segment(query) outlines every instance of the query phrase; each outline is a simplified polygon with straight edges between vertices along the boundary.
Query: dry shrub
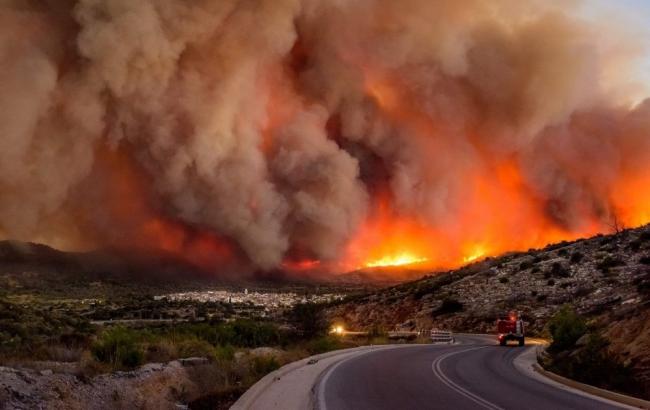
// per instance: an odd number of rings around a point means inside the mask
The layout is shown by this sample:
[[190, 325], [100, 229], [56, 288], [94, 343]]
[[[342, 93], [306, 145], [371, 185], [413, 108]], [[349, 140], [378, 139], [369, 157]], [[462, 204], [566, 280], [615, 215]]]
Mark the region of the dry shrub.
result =
[[181, 340], [177, 345], [177, 349], [179, 357], [204, 357], [213, 358], [215, 353], [215, 349], [211, 344], [204, 340], [195, 339]]
[[80, 360], [82, 356], [84, 349], [77, 347], [69, 347], [56, 345], [54, 346], [49, 346], [45, 348], [45, 353], [48, 359], [53, 361], [60, 362], [76, 362]]
[[148, 344], [145, 350], [146, 362], [167, 362], [175, 359], [179, 357], [178, 350], [176, 344], [168, 340], [162, 339], [156, 342]]

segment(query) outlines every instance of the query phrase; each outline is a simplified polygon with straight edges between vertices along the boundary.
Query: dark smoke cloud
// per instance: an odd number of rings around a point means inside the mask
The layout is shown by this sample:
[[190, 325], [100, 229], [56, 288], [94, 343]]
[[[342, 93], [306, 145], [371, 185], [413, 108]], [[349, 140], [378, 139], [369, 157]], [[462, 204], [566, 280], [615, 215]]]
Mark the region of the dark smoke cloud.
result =
[[[126, 239], [137, 222], [154, 214], [212, 231], [234, 243], [255, 267], [276, 268], [289, 254], [336, 261], [372, 209], [380, 192], [388, 192], [396, 215], [408, 215], [455, 238], [464, 235], [468, 182], [477, 175], [490, 175], [499, 163], [514, 163], [521, 171], [527, 196], [544, 203], [543, 216], [561, 229], [578, 230], [596, 220], [606, 225], [621, 203], [614, 200], [622, 180], [647, 177], [650, 160], [650, 100], [631, 108], [613, 99], [631, 53], [641, 47], [639, 40], [580, 20], [543, 1], [454, 1], [194, 0], [121, 0], [35, 1], [5, 0], [0, 7], [0, 233], [5, 237], [36, 240], [69, 247], [106, 245]], [[113, 174], [120, 174], [131, 188], [116, 189]], [[116, 153], [127, 158], [126, 163], [104, 159]], [[148, 204], [135, 213], [132, 201]]]

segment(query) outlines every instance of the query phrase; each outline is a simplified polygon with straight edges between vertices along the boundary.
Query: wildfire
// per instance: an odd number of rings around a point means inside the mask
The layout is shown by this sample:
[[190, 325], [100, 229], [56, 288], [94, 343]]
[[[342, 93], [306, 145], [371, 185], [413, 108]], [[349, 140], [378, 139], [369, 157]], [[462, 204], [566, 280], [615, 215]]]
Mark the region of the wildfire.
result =
[[385, 256], [379, 259], [370, 261], [365, 264], [365, 267], [371, 268], [374, 267], [401, 266], [420, 264], [428, 261], [428, 259], [424, 257], [419, 257], [412, 254], [406, 251], [395, 254]]
[[370, 218], [363, 224], [348, 245], [347, 254], [343, 264], [344, 269], [372, 268], [377, 267], [393, 267], [413, 265], [420, 267], [428, 267], [433, 262], [437, 262], [438, 237], [433, 230], [416, 219], [405, 215], [397, 215], [392, 209], [389, 195], [379, 193], [376, 207]]
[[467, 256], [463, 257], [463, 262], [467, 264], [475, 261], [484, 256], [486, 256], [487, 252], [485, 248], [481, 245], [476, 245], [470, 252]]
[[[490, 256], [650, 223], [650, 98], [638, 103], [606, 97], [627, 94], [629, 75], [619, 69], [630, 66], [632, 53], [621, 53], [609, 42], [628, 44], [622, 32], [612, 36], [593, 23], [533, 0], [526, 18], [492, 2], [416, 1], [405, 7], [397, 2], [309, 2], [307, 9], [290, 2], [253, 1], [241, 8], [204, 7], [201, 2], [170, 0], [156, 10], [126, 1], [118, 8], [107, 2], [85, 1], [74, 7], [43, 7], [34, 2], [1, 8], [0, 18], [17, 47], [0, 47], [0, 125], [0, 237], [69, 242], [84, 248], [107, 246], [181, 258], [207, 271], [229, 274], [234, 266], [250, 272], [340, 272], [379, 267], [414, 267], [401, 272], [454, 268]], [[156, 30], [144, 30], [125, 23], [146, 20]], [[638, 39], [632, 38], [626, 50], [636, 50]], [[400, 269], [387, 269], [390, 275], [400, 275]]]

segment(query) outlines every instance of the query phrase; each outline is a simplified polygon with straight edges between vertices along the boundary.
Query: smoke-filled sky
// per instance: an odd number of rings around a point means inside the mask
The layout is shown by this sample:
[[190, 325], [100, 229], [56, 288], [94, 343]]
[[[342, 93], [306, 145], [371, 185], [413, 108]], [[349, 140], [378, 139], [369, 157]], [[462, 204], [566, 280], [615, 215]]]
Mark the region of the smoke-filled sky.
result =
[[252, 270], [323, 268], [338, 270], [416, 262], [452, 267], [480, 257], [650, 222], [650, 110], [646, 19], [650, 9], [643, 1], [627, 0], [617, 9], [606, 1], [436, 0], [192, 0], [3, 0], [0, 4], [0, 237], [43, 242], [67, 249], [110, 247], [171, 252], [218, 273], [236, 266]]

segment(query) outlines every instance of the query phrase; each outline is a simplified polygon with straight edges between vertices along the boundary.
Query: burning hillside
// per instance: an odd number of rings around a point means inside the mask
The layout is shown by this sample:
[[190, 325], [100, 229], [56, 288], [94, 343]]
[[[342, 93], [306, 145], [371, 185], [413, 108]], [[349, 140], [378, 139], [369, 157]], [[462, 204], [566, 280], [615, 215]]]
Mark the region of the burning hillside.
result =
[[0, 5], [0, 237], [43, 242], [68, 249], [89, 249], [106, 246], [170, 252], [213, 272], [288, 269], [343, 271], [366, 267], [404, 265], [451, 267], [505, 251], [528, 248], [650, 222], [650, 100], [622, 99], [633, 63], [644, 46], [630, 28], [622, 30], [537, 1], [387, 1], [261, 0], [245, 1], [117, 0], [7, 1]]

